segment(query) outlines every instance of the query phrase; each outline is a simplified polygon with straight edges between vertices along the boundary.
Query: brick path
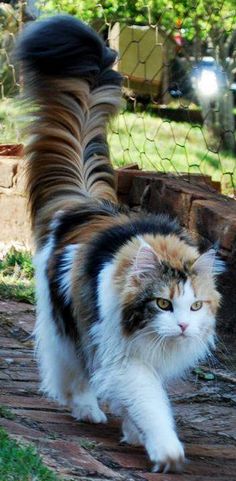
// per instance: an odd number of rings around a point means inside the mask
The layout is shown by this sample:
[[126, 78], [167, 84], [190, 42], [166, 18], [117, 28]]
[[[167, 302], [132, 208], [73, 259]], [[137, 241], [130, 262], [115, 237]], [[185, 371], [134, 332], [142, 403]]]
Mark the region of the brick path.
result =
[[74, 421], [68, 411], [45, 399], [37, 392], [38, 380], [37, 369], [33, 355], [33, 344], [31, 336], [34, 320], [34, 309], [30, 305], [13, 302], [0, 302], [0, 332], [1, 340], [0, 363], [0, 380], [1, 384], [0, 403], [12, 411], [13, 419], [0, 418], [0, 422], [12, 436], [32, 442], [36, 445], [46, 464], [51, 467], [67, 480], [94, 481], [111, 480], [142, 481], [207, 481], [211, 480], [224, 481], [236, 481], [236, 423], [235, 414], [236, 394], [236, 377], [228, 371], [217, 368], [215, 380], [209, 381], [197, 380], [194, 375], [187, 380], [170, 389], [180, 436], [185, 445], [188, 461], [183, 474], [179, 475], [152, 474], [144, 451], [140, 448], [135, 448], [119, 445], [120, 426], [118, 421], [113, 419], [106, 425], [91, 425]]

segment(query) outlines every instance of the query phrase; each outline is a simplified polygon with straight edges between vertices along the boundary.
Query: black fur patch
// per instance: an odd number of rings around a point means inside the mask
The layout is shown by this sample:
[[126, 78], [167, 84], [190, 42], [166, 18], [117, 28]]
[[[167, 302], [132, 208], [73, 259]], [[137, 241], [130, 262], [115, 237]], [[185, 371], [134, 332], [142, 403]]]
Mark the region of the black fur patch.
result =
[[163, 261], [162, 266], [163, 277], [174, 279], [176, 282], [177, 283], [181, 282], [185, 283], [187, 280], [188, 271], [187, 266], [186, 266], [185, 270], [180, 270], [172, 267], [164, 262]]
[[55, 246], [57, 247], [58, 243], [62, 241], [64, 237], [71, 231], [89, 222], [90, 222], [98, 216], [104, 216], [104, 218], [112, 216], [112, 217], [116, 217], [122, 209], [118, 206], [108, 201], [103, 201], [95, 204], [89, 203], [89, 205], [81, 205], [77, 208], [72, 210], [67, 211], [60, 216], [60, 221], [55, 231]]
[[[91, 183], [91, 178], [90, 179], [90, 186], [99, 181], [103, 181], [107, 183], [115, 190], [116, 185], [115, 180], [113, 173], [113, 169], [110, 165], [103, 163], [101, 163], [101, 165], [94, 167], [92, 171], [90, 173], [91, 176], [94, 174], [100, 174], [98, 177], [97, 175]], [[108, 175], [109, 173], [109, 177], [105, 175], [103, 175], [107, 173]]]
[[132, 304], [129, 305], [124, 308], [122, 314], [122, 323], [125, 333], [130, 334], [131, 334], [137, 330], [141, 330], [142, 329], [147, 325], [148, 319], [146, 313], [146, 308], [145, 303], [141, 302], [140, 303]]
[[35, 22], [26, 27], [18, 42], [16, 49], [16, 56], [18, 60], [22, 61], [27, 69], [28, 67], [38, 73], [55, 77], [78, 77], [86, 80], [93, 85], [109, 83], [119, 85], [121, 84], [122, 78], [119, 73], [109, 69], [116, 59], [116, 53], [105, 45], [103, 41], [96, 32], [84, 23], [69, 15], [57, 15], [57, 16]]
[[[73, 311], [72, 302], [66, 303], [63, 295], [60, 290], [61, 270], [62, 265], [64, 262], [63, 257], [65, 253], [63, 249], [59, 255], [54, 255], [50, 265], [49, 286], [51, 299], [53, 306], [53, 316], [56, 322], [58, 330], [61, 334], [65, 334], [77, 340], [78, 334], [76, 325], [76, 321], [73, 315]], [[119, 212], [123, 212], [123, 208], [104, 200], [93, 205], [81, 205], [76, 209], [67, 211], [61, 215], [58, 225], [55, 229], [54, 234], [54, 249], [57, 250], [64, 238], [70, 232], [91, 221], [96, 220], [96, 215], [107, 217], [117, 217]], [[96, 308], [92, 306], [96, 306], [96, 292], [92, 292], [90, 302], [91, 308], [91, 312], [95, 313]]]
[[64, 251], [59, 255], [54, 257], [53, 261], [52, 276], [48, 276], [49, 280], [49, 285], [50, 295], [53, 307], [53, 317], [55, 320], [58, 330], [61, 335], [67, 335], [74, 339], [77, 339], [78, 335], [76, 326], [76, 322], [73, 316], [72, 308], [72, 304], [71, 300], [68, 302], [65, 301], [65, 298], [61, 292], [60, 286], [61, 274], [61, 266], [63, 262]]
[[109, 149], [106, 140], [103, 136], [99, 135], [95, 137], [86, 145], [83, 155], [84, 160], [84, 164], [86, 164], [86, 161], [92, 157], [94, 155], [105, 157], [105, 158], [109, 158]]

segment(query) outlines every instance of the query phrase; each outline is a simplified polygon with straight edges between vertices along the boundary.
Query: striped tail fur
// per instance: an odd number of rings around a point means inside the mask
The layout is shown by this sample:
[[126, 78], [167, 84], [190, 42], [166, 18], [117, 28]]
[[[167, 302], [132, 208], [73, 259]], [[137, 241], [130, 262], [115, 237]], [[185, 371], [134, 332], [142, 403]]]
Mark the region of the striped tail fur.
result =
[[68, 15], [59, 15], [28, 25], [19, 38], [16, 50], [17, 59], [21, 62], [24, 81], [24, 90], [27, 98], [34, 102], [35, 108], [28, 130], [28, 142], [25, 150], [27, 161], [27, 185], [32, 223], [34, 229], [47, 225], [57, 211], [94, 199], [106, 199], [117, 203], [114, 174], [110, 161], [106, 135], [107, 124], [110, 118], [117, 113], [120, 105], [122, 76], [111, 68], [116, 58], [116, 53], [107, 47], [97, 33], [84, 23]]

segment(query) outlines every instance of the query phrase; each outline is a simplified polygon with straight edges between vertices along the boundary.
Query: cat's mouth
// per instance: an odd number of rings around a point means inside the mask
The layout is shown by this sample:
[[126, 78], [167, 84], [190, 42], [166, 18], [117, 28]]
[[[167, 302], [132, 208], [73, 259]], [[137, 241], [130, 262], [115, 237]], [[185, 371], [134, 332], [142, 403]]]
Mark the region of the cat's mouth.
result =
[[189, 333], [183, 332], [179, 333], [175, 333], [171, 334], [168, 335], [168, 339], [174, 342], [175, 341], [178, 339], [179, 340], [185, 340], [190, 338], [191, 336], [190, 337]]

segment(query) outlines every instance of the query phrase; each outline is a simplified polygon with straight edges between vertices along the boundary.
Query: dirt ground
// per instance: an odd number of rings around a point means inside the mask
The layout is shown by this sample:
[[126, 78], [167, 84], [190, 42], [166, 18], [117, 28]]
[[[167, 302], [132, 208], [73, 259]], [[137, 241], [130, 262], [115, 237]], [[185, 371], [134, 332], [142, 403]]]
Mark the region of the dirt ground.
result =
[[[46, 463], [67, 480], [91, 481], [114, 480], [139, 481], [143, 480], [152, 481], [207, 481], [211, 480], [224, 481], [236, 481], [236, 376], [233, 371], [217, 363], [215, 367], [208, 367], [213, 379], [207, 380], [203, 370], [198, 377], [194, 372], [187, 379], [169, 388], [180, 439], [184, 442], [188, 460], [183, 474], [179, 475], [151, 473], [151, 467], [143, 450], [119, 444], [121, 434], [119, 420], [109, 419], [108, 425], [91, 425], [78, 422], [71, 417], [68, 411], [45, 399], [38, 391], [38, 374], [33, 352], [32, 332], [35, 315], [34, 308], [30, 305], [13, 302], [0, 302], [0, 380], [1, 384], [0, 405], [7, 407], [11, 412], [0, 418], [1, 425], [15, 438], [34, 443]], [[230, 367], [230, 358], [226, 364]]]

